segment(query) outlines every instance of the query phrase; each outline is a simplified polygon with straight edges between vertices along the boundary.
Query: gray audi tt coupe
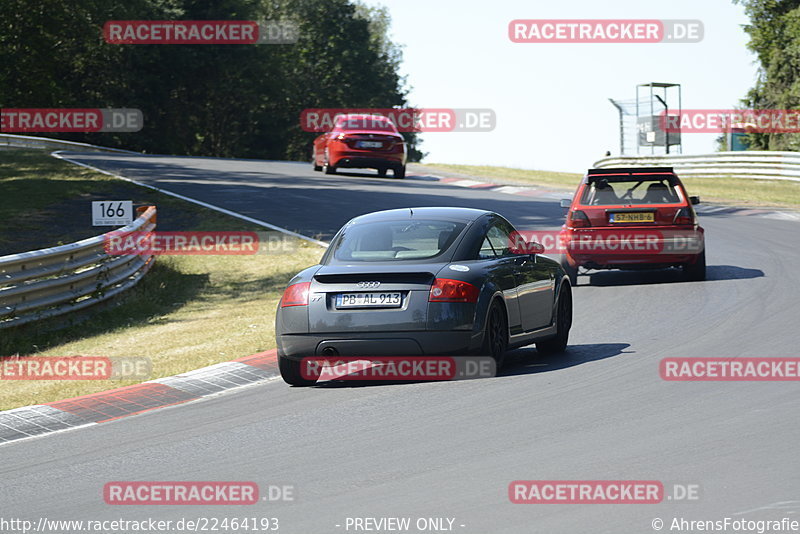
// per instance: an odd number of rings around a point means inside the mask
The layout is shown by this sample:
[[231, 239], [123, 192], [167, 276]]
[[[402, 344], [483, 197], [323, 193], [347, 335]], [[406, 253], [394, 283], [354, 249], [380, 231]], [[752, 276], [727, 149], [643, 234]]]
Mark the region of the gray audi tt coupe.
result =
[[314, 383], [300, 372], [302, 358], [321, 356], [368, 356], [485, 355], [494, 357], [499, 368], [508, 349], [535, 343], [539, 352], [560, 352], [566, 349], [572, 318], [572, 295], [568, 277], [558, 262], [542, 255], [542, 245], [522, 242], [511, 223], [496, 213], [475, 209], [444, 207], [399, 209], [376, 212], [353, 218], [336, 234], [319, 264], [299, 272], [289, 283], [277, 308], [276, 327], [279, 367], [283, 379], [291, 385], [308, 385]]

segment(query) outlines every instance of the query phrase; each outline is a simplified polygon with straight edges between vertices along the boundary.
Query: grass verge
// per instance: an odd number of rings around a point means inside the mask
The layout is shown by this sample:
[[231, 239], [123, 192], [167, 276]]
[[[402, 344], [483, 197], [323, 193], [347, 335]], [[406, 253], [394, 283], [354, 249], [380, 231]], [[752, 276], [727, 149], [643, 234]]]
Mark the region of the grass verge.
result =
[[[291, 253], [245, 256], [161, 256], [141, 283], [112, 305], [92, 310], [83, 320], [64, 326], [66, 316], [0, 331], [0, 355], [8, 357], [41, 356], [67, 356], [148, 357], [152, 363], [152, 378], [164, 377], [274, 348], [274, 320], [276, 307], [286, 282], [300, 269], [317, 263], [324, 250], [305, 241], [291, 239]], [[67, 220], [60, 206], [67, 204], [83, 207], [89, 197], [108, 194], [127, 195], [106, 198], [132, 199], [137, 203], [158, 205], [159, 230], [167, 220], [171, 230], [264, 230], [240, 220], [52, 158], [43, 152], [23, 151], [10, 157], [6, 151], [0, 153], [0, 188], [10, 182], [19, 207], [4, 198], [1, 214], [18, 218], [27, 213], [37, 214], [35, 222], [23, 240], [39, 247], [57, 244], [48, 241], [47, 230], [54, 222], [52, 215]], [[0, 410], [87, 394], [132, 384], [137, 381], [3, 381], [0, 390]], [[106, 231], [84, 227], [90, 218], [90, 210], [72, 216], [84, 220], [59, 238], [69, 242]], [[31, 190], [25, 177], [53, 188], [40, 199], [23, 208]], [[15, 245], [19, 240], [4, 226], [0, 234]]]
[[548, 171], [520, 169], [505, 167], [431, 163], [432, 164], [416, 164], [434, 172], [438, 170], [473, 177], [495, 180], [499, 183], [519, 184], [549, 186], [554, 188], [574, 190], [582, 177], [580, 174]]
[[[700, 196], [703, 201], [756, 206], [771, 206], [787, 208], [800, 208], [800, 182], [773, 180], [757, 180], [733, 178], [681, 178], [690, 194]], [[479, 166], [431, 163], [420, 165], [433, 172], [440, 170], [502, 183], [536, 185], [567, 190], [572, 193], [581, 179], [581, 174], [566, 173], [488, 166]]]

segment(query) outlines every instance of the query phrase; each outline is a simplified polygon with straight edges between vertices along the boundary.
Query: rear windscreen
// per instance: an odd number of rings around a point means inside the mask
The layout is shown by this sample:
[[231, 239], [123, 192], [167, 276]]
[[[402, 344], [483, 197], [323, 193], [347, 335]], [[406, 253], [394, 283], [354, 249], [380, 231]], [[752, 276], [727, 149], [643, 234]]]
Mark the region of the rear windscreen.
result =
[[335, 131], [348, 131], [371, 130], [383, 131], [391, 133], [398, 133], [393, 123], [385, 117], [377, 116], [371, 116], [353, 115], [351, 116], [340, 116], [336, 118]]
[[678, 203], [683, 201], [680, 191], [669, 177], [630, 177], [630, 180], [620, 180], [619, 176], [608, 179], [600, 178], [594, 179], [584, 190], [581, 200], [581, 204], [602, 206], [636, 204], [669, 204]]
[[419, 220], [417, 221], [385, 221], [352, 225], [344, 230], [333, 251], [334, 258], [341, 261], [382, 261], [407, 260], [431, 258], [440, 254], [452, 244], [465, 227], [465, 223], [431, 220]]

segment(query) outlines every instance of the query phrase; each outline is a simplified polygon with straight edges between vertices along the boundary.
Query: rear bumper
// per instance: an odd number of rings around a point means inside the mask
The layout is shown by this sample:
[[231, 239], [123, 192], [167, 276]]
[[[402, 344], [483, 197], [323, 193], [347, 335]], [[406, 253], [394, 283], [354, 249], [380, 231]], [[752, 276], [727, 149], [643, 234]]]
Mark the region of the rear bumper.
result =
[[561, 239], [568, 262], [575, 267], [581, 266], [598, 269], [659, 268], [695, 262], [704, 250], [704, 232], [702, 228], [657, 227], [628, 227], [626, 228], [602, 228], [568, 229], [562, 232]]
[[482, 332], [462, 331], [419, 331], [417, 332], [380, 332], [360, 333], [357, 337], [350, 333], [306, 334], [283, 334], [277, 336], [278, 356], [299, 361], [302, 357], [334, 355], [345, 356], [416, 356], [467, 355], [475, 353], [481, 346]]
[[389, 168], [400, 167], [404, 165], [405, 159], [402, 155], [396, 154], [377, 155], [375, 154], [364, 155], [359, 153], [349, 153], [345, 152], [343, 153], [333, 154], [331, 158], [331, 165], [338, 168]]
[[652, 257], [646, 258], [613, 256], [615, 257], [591, 256], [571, 258], [570, 263], [576, 267], [584, 267], [590, 269], [655, 269], [671, 267], [692, 263], [697, 260], [698, 255], [683, 255], [681, 256], [671, 256], [656, 258]]

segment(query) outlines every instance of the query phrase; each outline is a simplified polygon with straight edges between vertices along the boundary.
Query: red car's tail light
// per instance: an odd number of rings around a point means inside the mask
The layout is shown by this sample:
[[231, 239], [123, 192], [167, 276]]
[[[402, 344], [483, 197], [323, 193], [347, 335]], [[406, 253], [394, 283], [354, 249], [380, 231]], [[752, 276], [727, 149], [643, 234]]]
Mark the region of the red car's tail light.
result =
[[575, 228], [582, 227], [587, 227], [592, 226], [587, 216], [583, 211], [579, 210], [570, 211], [567, 222], [567, 226]]
[[476, 286], [466, 282], [450, 279], [436, 278], [432, 286], [429, 295], [429, 302], [467, 302], [472, 303], [477, 302], [480, 291]]
[[310, 286], [310, 282], [303, 282], [301, 283], [293, 284], [287, 287], [282, 297], [280, 307], [301, 306], [308, 305], [308, 298]]
[[695, 219], [689, 208], [683, 207], [677, 211], [673, 220], [673, 224], [682, 225], [690, 225], [695, 224]]

